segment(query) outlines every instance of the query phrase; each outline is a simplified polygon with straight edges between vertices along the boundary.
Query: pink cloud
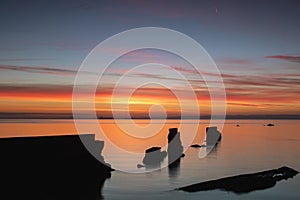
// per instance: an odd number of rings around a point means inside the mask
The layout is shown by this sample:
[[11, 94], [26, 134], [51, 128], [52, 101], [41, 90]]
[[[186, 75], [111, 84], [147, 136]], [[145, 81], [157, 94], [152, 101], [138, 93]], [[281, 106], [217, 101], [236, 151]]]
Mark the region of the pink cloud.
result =
[[253, 65], [255, 62], [254, 61], [250, 59], [246, 59], [232, 58], [228, 58], [224, 59], [220, 59], [219, 61], [222, 63], [228, 64], [241, 65]]
[[271, 56], [267, 56], [264, 58], [269, 58], [283, 60], [293, 62], [300, 62], [300, 56], [296, 56], [280, 55], [275, 55]]
[[[53, 75], [68, 76], [72, 76], [76, 75], [77, 71], [77, 70], [68, 69], [60, 68], [41, 67], [31, 66], [22, 66], [4, 65], [0, 65], [0, 71], [9, 70], [26, 72], [31, 73], [46, 74]], [[87, 71], [86, 73], [88, 73]]]
[[53, 59], [45, 58], [1, 58], [0, 61], [4, 62], [17, 61], [42, 61], [47, 60], [51, 60]]

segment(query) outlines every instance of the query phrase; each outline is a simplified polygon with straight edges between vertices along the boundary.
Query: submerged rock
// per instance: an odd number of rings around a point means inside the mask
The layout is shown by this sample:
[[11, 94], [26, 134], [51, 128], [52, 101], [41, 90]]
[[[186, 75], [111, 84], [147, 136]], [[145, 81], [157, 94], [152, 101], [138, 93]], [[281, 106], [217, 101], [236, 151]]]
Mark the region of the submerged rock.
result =
[[268, 126], [276, 126], [274, 124], [270, 123], [268, 124], [266, 125]]
[[280, 168], [261, 172], [249, 174], [245, 174], [241, 175], [218, 179], [195, 184], [175, 189], [180, 190], [187, 192], [195, 192], [213, 190], [219, 189], [220, 190], [232, 192], [240, 194], [243, 193], [248, 193], [257, 190], [261, 190], [269, 188], [275, 186], [278, 181], [284, 180], [295, 177], [299, 172], [291, 168], [285, 166]]

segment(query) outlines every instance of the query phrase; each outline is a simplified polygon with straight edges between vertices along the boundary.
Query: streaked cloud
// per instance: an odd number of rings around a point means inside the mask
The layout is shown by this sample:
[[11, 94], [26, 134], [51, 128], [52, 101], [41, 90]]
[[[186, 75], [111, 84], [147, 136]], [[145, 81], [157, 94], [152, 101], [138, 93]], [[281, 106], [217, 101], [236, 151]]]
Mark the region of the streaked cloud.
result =
[[[228, 109], [228, 114], [257, 114], [261, 112], [267, 112], [268, 114], [293, 113], [300, 113], [300, 77], [300, 73], [287, 73], [281, 72], [262, 73], [243, 75], [234, 74], [233, 72], [221, 73], [225, 85]], [[49, 112], [54, 110], [59, 113], [72, 111], [72, 95], [73, 87], [72, 83], [64, 85], [44, 84], [12, 84], [0, 84], [0, 92], [1, 102], [0, 112], [12, 110], [16, 111], [20, 110], [28, 112]], [[178, 102], [176, 98], [172, 93], [178, 93], [185, 94], [186, 90], [180, 81], [184, 81], [179, 77], [173, 77], [171, 74], [153, 70], [135, 72], [127, 74], [128, 68], [109, 68], [107, 72], [107, 76], [114, 76], [117, 78], [125, 75], [132, 77], [132, 82], [121, 85], [121, 92], [114, 97], [121, 108], [120, 112], [125, 112], [123, 108], [127, 104], [126, 97], [128, 91], [134, 88], [134, 78], [141, 79], [150, 79], [154, 82], [162, 79], [172, 83], [177, 82], [169, 89], [161, 86], [149, 85], [140, 88], [133, 95], [130, 101], [132, 111], [134, 115], [142, 116], [147, 115], [150, 106], [154, 104], [161, 104], [166, 107], [167, 112], [176, 115], [178, 112]], [[177, 65], [179, 66], [171, 66], [170, 70], [175, 70], [182, 74], [186, 77], [185, 81], [189, 81], [193, 88], [202, 111], [208, 115], [210, 111], [210, 95], [206, 83], [191, 66]], [[66, 76], [75, 76], [77, 71], [64, 68], [58, 68], [27, 66], [0, 65], [0, 70], [9, 70], [30, 73], [55, 75]], [[96, 91], [95, 98], [98, 111], [105, 114], [105, 116], [111, 116], [111, 103], [114, 87], [114, 83], [109, 82], [100, 85]], [[188, 95], [183, 95], [186, 103], [186, 108], [192, 110], [189, 112], [193, 115], [192, 102]], [[215, 77], [221, 74], [207, 72], [202, 72], [200, 74]], [[83, 90], [82, 96], [84, 100], [85, 94]], [[83, 87], [90, 88], [89, 84]], [[16, 106], [12, 107], [10, 101]], [[113, 77], [107, 77], [109, 81]]]
[[22, 61], [44, 61], [51, 60], [53, 59], [47, 58], [0, 58], [0, 62], [7, 62]]
[[[77, 71], [78, 70], [59, 68], [42, 67], [28, 66], [24, 66], [6, 65], [0, 65], [0, 71], [9, 70], [25, 72], [31, 73], [44, 74], [54, 75], [67, 76], [71, 76], [76, 75]], [[87, 71], [86, 73], [88, 73]]]
[[241, 65], [251, 65], [255, 64], [254, 60], [250, 59], [234, 58], [225, 58], [217, 60], [222, 63], [228, 64]]
[[282, 55], [275, 55], [271, 56], [266, 56], [266, 58], [276, 59], [283, 60], [291, 62], [300, 62], [300, 56], [296, 56]]

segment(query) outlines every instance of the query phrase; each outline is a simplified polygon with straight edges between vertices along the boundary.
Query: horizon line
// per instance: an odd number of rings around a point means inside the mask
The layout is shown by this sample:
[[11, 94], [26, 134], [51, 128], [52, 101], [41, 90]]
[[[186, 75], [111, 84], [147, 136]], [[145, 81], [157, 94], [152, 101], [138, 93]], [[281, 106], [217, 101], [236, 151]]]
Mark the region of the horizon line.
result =
[[[18, 113], [4, 112], [0, 112], [0, 119], [74, 119], [73, 114], [69, 113]], [[216, 115], [215, 114], [214, 119], [254, 119], [252, 120], [259, 119], [287, 119], [285, 120], [294, 119], [300, 119], [300, 114], [268, 114], [264, 115], [250, 114], [238, 114], [234, 115], [232, 114], [230, 115], [225, 115], [225, 117], [222, 115]], [[196, 120], [197, 119], [201, 120], [202, 119], [210, 119], [213, 117], [210, 115], [205, 115], [198, 117], [200, 118], [193, 116], [170, 116], [166, 118], [160, 117], [152, 117], [152, 118], [144, 116], [138, 117], [130, 117], [132, 118], [125, 117], [121, 117], [115, 118], [111, 116], [99, 116], [98, 114], [97, 119], [101, 120], [101, 119], [105, 120], [106, 119], [142, 119], [176, 119], [187, 120], [192, 119]], [[84, 114], [78, 119], [94, 119], [94, 117], [90, 115], [84, 115]]]

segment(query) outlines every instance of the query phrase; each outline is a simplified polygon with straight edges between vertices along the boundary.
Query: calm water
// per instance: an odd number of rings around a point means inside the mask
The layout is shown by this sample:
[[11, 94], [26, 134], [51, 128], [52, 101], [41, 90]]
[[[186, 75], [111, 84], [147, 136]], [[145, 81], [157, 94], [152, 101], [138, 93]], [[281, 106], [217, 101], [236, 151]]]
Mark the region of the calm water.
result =
[[[248, 194], [238, 195], [231, 193], [219, 191], [215, 191], [188, 193], [172, 190], [178, 187], [222, 177], [277, 168], [283, 166], [291, 167], [299, 171], [300, 169], [300, 120], [227, 120], [222, 130], [223, 138], [221, 143], [206, 157], [201, 159], [198, 157], [199, 149], [188, 148], [188, 144], [193, 125], [197, 122], [187, 119], [181, 127], [178, 120], [169, 120], [163, 125], [159, 120], [155, 121], [149, 132], [145, 131], [144, 132], [136, 133], [136, 137], [130, 136], [121, 131], [112, 120], [105, 120], [100, 124], [103, 129], [112, 143], [130, 152], [137, 154], [143, 152], [147, 148], [153, 146], [163, 146], [167, 143], [166, 138], [169, 127], [180, 127], [181, 137], [186, 148], [185, 157], [181, 159], [180, 167], [172, 169], [164, 168], [160, 170], [149, 173], [143, 173], [135, 174], [116, 171], [112, 173], [112, 177], [105, 182], [102, 192], [105, 199], [164, 199], [168, 198], [185, 199], [294, 199], [300, 199], [300, 175], [286, 181], [278, 182], [276, 186], [270, 189], [253, 192]], [[72, 120], [2, 120], [0, 123], [1, 137], [40, 135], [50, 135], [73, 134], [77, 132], [74, 124]], [[132, 157], [127, 155], [119, 154], [119, 152], [114, 151], [107, 145], [103, 152], [106, 161], [113, 164], [113, 167], [121, 167], [124, 169], [136, 169], [136, 164], [141, 162], [141, 157]], [[197, 135], [194, 139], [194, 143], [203, 143], [205, 129], [208, 125], [208, 121], [203, 120], [197, 130]], [[160, 131], [149, 139], [135, 138], [140, 135], [149, 136], [151, 130], [156, 130], [157, 127], [162, 127]], [[85, 127], [87, 133], [93, 132], [89, 121], [83, 119], [82, 123]], [[149, 121], [145, 120], [137, 120], [138, 126], [144, 128], [148, 125]], [[268, 123], [275, 123], [274, 127], [262, 126]], [[125, 119], [123, 122], [126, 127], [127, 123]], [[222, 127], [217, 122], [217, 127]], [[236, 124], [241, 125], [236, 128]]]

